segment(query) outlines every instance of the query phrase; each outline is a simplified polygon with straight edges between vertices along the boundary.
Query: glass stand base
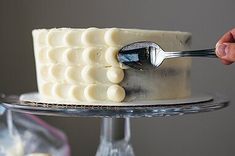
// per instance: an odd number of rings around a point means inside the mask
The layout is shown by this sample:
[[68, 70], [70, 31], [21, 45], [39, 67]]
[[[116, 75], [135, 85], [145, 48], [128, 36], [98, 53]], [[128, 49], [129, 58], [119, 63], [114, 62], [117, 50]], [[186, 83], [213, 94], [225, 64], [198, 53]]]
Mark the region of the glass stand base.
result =
[[133, 148], [132, 147], [130, 143], [130, 119], [128, 118], [103, 118], [102, 121], [101, 127], [101, 131], [100, 144], [97, 151], [96, 156], [134, 156]]
[[[137, 106], [130, 106], [132, 105], [125, 106], [97, 105], [78, 105], [72, 104], [70, 105], [53, 102], [51, 103], [46, 103], [37, 98], [39, 94], [37, 93], [30, 93], [23, 95], [26, 97], [31, 97], [23, 100], [16, 96], [0, 94], [0, 105], [4, 106], [4, 107], [13, 111], [32, 114], [41, 115], [56, 116], [79, 117], [102, 117], [100, 144], [97, 151], [96, 156], [134, 156], [133, 148], [130, 143], [130, 118], [139, 117], [155, 117], [172, 116], [188, 114], [193, 114], [203, 112], [208, 112], [213, 111], [227, 107], [229, 104], [229, 100], [222, 95], [218, 94], [212, 94], [208, 100], [208, 96], [192, 96], [192, 98], [186, 99], [178, 101], [171, 101], [171, 103], [166, 102], [162, 101], [162, 103], [158, 101], [146, 102], [140, 101], [136, 101]], [[2, 112], [0, 109], [0, 113]]]

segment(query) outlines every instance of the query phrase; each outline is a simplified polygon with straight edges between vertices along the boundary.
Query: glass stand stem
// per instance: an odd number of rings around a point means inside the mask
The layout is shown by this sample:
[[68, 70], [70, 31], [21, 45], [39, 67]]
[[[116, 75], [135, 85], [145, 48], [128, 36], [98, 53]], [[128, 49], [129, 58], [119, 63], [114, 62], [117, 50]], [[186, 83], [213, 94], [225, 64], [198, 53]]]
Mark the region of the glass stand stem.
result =
[[132, 147], [130, 143], [130, 119], [128, 118], [103, 118], [102, 120], [101, 129], [100, 144], [97, 151], [96, 156], [134, 156], [133, 148]]

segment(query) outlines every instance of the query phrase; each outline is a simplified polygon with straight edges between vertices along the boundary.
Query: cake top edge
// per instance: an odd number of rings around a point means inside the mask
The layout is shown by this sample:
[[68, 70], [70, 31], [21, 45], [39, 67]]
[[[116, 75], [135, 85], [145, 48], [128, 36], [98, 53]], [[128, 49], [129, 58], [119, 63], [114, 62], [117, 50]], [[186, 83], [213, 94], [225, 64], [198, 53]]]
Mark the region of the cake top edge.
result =
[[115, 28], [117, 27], [103, 28], [92, 27], [84, 28], [75, 28], [63, 27], [59, 28], [53, 27], [55, 28], [37, 28], [32, 30], [33, 34], [34, 32], [49, 31], [58, 30], [58, 31], [62, 30], [71, 31], [75, 30], [76, 32], [76, 30], [80, 31], [90, 29], [105, 30], [110, 29], [114, 29], [128, 31], [139, 31], [139, 32], [143, 31], [151, 33], [151, 32], [154, 33], [164, 33], [179, 34], [191, 36], [192, 34], [192, 33], [184, 31], [180, 31], [176, 30], [175, 31], [167, 30], [160, 30], [146, 29], [132, 28], [134, 29], [130, 28]]

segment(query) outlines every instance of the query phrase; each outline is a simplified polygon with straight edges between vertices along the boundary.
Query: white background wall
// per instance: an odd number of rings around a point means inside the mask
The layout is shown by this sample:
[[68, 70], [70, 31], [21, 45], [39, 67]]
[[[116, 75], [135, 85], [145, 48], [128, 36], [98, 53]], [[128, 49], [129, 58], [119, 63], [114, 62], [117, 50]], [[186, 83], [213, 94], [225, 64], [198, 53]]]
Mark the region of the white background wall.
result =
[[[179, 0], [175, 1], [167, 0], [103, 0], [96, 1], [88, 0], [19, 0], [0, 0], [0, 91], [9, 94], [18, 94], [36, 90], [36, 82], [34, 64], [34, 59], [32, 45], [31, 30], [35, 28], [70, 27], [113, 27], [136, 28], [189, 31], [193, 33], [193, 44], [192, 48], [197, 49], [214, 47], [216, 42], [221, 35], [228, 30], [235, 27], [235, 20], [234, 16], [235, 0]], [[230, 98], [231, 103], [228, 108], [214, 112], [176, 117], [158, 118], [140, 118], [132, 120], [132, 142], [137, 156], [153, 156], [157, 155], [166, 156], [174, 155], [185, 156], [210, 156], [233, 155], [235, 152], [235, 108], [234, 104], [235, 98], [235, 65], [225, 66], [215, 59], [204, 59], [200, 58], [193, 61], [192, 76], [192, 86], [194, 91], [203, 92], [218, 92], [223, 94]], [[87, 156], [94, 155], [99, 141], [99, 118], [82, 118], [42, 117], [68, 134], [73, 152], [73, 156]]]

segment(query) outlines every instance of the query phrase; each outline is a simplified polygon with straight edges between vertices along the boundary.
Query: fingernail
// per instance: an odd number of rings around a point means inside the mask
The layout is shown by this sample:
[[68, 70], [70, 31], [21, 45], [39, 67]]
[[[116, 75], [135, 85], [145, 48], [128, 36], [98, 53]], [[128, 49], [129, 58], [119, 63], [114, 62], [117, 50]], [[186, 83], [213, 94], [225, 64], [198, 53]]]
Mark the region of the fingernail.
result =
[[223, 44], [220, 44], [217, 48], [217, 52], [220, 57], [226, 56], [226, 49], [227, 45]]

